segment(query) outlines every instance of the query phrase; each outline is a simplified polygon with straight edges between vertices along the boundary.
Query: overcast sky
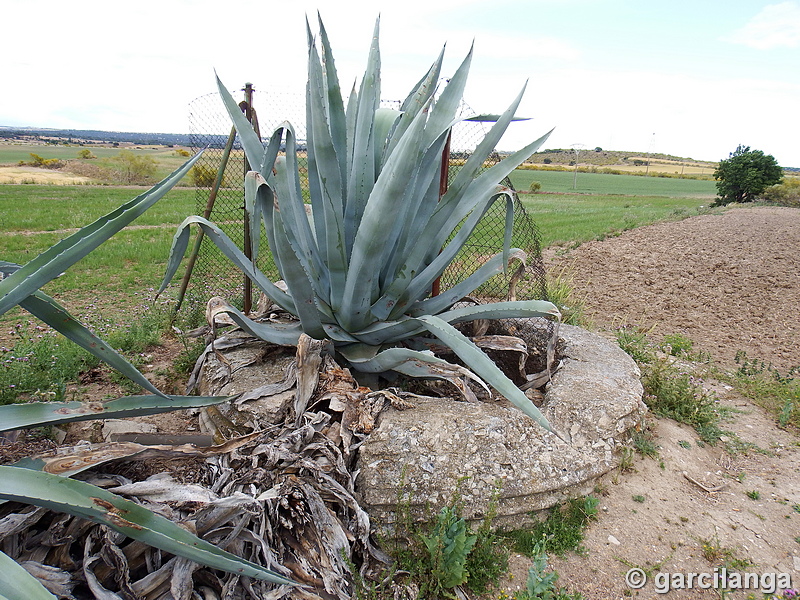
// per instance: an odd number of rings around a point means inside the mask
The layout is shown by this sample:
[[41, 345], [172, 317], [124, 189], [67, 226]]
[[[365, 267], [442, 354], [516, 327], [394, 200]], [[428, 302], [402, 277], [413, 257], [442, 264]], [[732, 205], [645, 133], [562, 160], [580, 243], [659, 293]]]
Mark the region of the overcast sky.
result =
[[512, 151], [555, 127], [546, 148], [568, 148], [574, 144], [616, 150], [661, 152], [707, 160], [726, 158], [740, 143], [773, 155], [781, 165], [800, 167], [800, 0], [773, 2], [756, 0], [407, 0], [394, 2], [237, 0], [233, 2], [178, 0], [111, 2], [107, 0], [0, 0], [2, 69], [0, 105], [0, 125], [180, 133], [189, 132], [189, 107], [194, 99], [215, 91], [214, 68], [232, 91], [251, 81], [258, 90], [303, 91], [306, 65], [305, 14], [316, 31], [316, 10], [320, 11], [330, 37], [340, 78], [347, 87], [363, 73], [375, 19], [380, 12], [383, 99], [402, 99], [446, 44], [445, 76], [453, 72], [475, 40], [475, 54], [465, 100], [476, 112], [502, 112], [528, 80], [528, 87], [519, 114], [533, 120], [513, 125], [499, 148]]

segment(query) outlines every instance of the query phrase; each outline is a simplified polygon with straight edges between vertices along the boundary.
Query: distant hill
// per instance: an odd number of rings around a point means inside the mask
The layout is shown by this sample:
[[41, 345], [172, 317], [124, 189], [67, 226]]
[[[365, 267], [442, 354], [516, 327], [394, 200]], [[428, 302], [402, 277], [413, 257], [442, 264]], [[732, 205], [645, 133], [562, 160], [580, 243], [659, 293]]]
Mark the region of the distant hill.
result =
[[89, 141], [101, 143], [130, 143], [142, 145], [191, 146], [191, 136], [187, 134], [159, 133], [113, 132], [94, 130], [59, 129], [23, 127], [0, 126], [0, 138], [13, 139], [20, 139], [33, 138], [72, 141]]
[[615, 174], [637, 174], [642, 175], [651, 174], [666, 177], [686, 177], [708, 179], [713, 178], [713, 173], [717, 166], [716, 162], [702, 161], [660, 153], [645, 153], [629, 151], [609, 151], [598, 147], [593, 149], [582, 149], [577, 153], [572, 149], [548, 149], [532, 154], [521, 168], [539, 170], [567, 170], [577, 166], [579, 171]]
[[[578, 166], [590, 166], [616, 168], [626, 171], [631, 170], [641, 170], [647, 167], [648, 163], [652, 170], [666, 172], [673, 172], [681, 169], [689, 173], [711, 173], [716, 168], [718, 163], [713, 161], [706, 161], [660, 153], [649, 154], [640, 152], [628, 151], [608, 151], [598, 147], [593, 149], [581, 149], [577, 158]], [[534, 165], [575, 166], [576, 155], [574, 149], [569, 149], [549, 149], [533, 154], [526, 162]], [[794, 167], [783, 167], [786, 172], [794, 174], [800, 172], [800, 168]]]
[[[130, 143], [140, 145], [186, 146], [191, 147], [197, 144], [190, 134], [164, 133], [116, 132], [94, 130], [61, 129], [6, 126], [0, 125], [0, 139], [35, 139], [72, 142], [84, 141], [98, 143]], [[717, 163], [659, 153], [649, 154], [631, 151], [611, 151], [596, 148], [581, 150], [578, 155], [578, 165], [614, 168], [634, 171], [649, 167], [656, 171], [671, 171], [686, 170], [687, 172], [709, 174], [716, 168]], [[573, 149], [546, 149], [531, 156], [526, 162], [533, 165], [552, 165], [556, 167], [575, 166], [576, 155]], [[213, 136], [204, 135], [202, 144], [222, 148], [226, 144], [227, 135]], [[800, 173], [800, 168], [784, 167], [787, 172]]]
[[[716, 167], [717, 162], [695, 160], [695, 159], [659, 153], [650, 154], [631, 151], [608, 151], [598, 147], [594, 149], [581, 149], [577, 156], [578, 164], [583, 165], [609, 166], [628, 165], [634, 165], [639, 166], [644, 165], [649, 161], [650, 163], [698, 165], [703, 165], [707, 167]], [[527, 162], [538, 164], [575, 165], [576, 153], [571, 149], [548, 149], [533, 154]]]

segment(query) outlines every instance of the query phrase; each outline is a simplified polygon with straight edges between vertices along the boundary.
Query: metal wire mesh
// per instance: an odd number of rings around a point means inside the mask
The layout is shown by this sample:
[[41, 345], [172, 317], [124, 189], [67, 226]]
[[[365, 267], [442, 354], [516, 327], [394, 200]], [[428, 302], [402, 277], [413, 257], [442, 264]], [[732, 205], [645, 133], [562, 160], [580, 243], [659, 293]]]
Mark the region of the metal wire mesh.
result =
[[[198, 98], [190, 104], [190, 130], [192, 147], [196, 151], [207, 148], [193, 169], [197, 214], [208, 213], [208, 218], [220, 226], [240, 248], [244, 248], [244, 190], [245, 157], [236, 135], [213, 206], [208, 210], [209, 196], [221, 166], [232, 125], [219, 95], [212, 93]], [[487, 260], [502, 249], [505, 220], [505, 202], [495, 202], [459, 254], [441, 278], [441, 289], [447, 289], [469, 276]], [[204, 238], [192, 278], [192, 287], [203, 300], [215, 295], [222, 295], [234, 303], [242, 304], [243, 276], [222, 254], [212, 242]], [[547, 294], [538, 229], [518, 198], [514, 202], [514, 221], [512, 245], [526, 251], [528, 257], [523, 276], [516, 288], [516, 299], [544, 299]], [[305, 100], [302, 94], [276, 90], [258, 91], [253, 92], [253, 106], [256, 110], [261, 132], [268, 135], [285, 120], [292, 122], [298, 140], [305, 140]], [[486, 132], [487, 125], [480, 122], [462, 121], [453, 128], [448, 176], [450, 182]], [[511, 273], [496, 276], [475, 292], [479, 297], [502, 298], [508, 295]], [[274, 281], [279, 275], [269, 252], [267, 241], [262, 233], [257, 266]], [[298, 162], [302, 173], [307, 165], [305, 148], [299, 143]], [[500, 158], [495, 152], [484, 165], [486, 169], [499, 162]], [[461, 109], [462, 117], [472, 112], [465, 103]], [[399, 108], [399, 102], [387, 101], [385, 105]], [[502, 183], [512, 189], [511, 181], [507, 179]], [[306, 183], [301, 179], [304, 193], [308, 193]]]
[[[224, 160], [226, 145], [232, 130], [232, 124], [218, 92], [196, 98], [190, 105], [190, 132], [192, 149], [196, 152], [206, 149], [194, 167], [192, 173], [196, 190], [196, 214], [203, 214], [221, 228], [240, 249], [244, 249], [244, 177], [246, 170], [245, 158], [238, 134], [234, 138], [228, 159]], [[220, 295], [241, 306], [243, 298], [244, 282], [243, 276], [208, 238], [203, 238], [192, 279], [193, 288], [204, 301], [214, 295]], [[256, 90], [253, 94], [253, 105], [262, 131], [272, 131], [284, 120], [289, 120], [294, 124], [298, 138], [305, 139], [304, 101], [300, 95], [277, 91], [267, 93]], [[262, 251], [257, 258], [257, 265], [272, 281], [280, 278], [269, 251]], [[223, 171], [221, 184], [217, 190], [213, 205], [209, 206], [209, 197], [221, 167]], [[300, 166], [306, 168], [305, 153], [297, 155]], [[259, 245], [265, 250], [269, 247], [263, 233]]]

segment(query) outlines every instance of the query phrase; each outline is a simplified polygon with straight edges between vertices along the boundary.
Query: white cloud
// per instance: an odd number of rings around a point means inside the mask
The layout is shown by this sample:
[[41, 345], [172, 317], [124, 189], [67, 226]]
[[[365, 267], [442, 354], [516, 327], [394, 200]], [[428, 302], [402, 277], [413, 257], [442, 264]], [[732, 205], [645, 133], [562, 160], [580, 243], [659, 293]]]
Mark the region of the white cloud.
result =
[[777, 4], [767, 5], [743, 27], [727, 36], [722, 40], [744, 45], [761, 50], [767, 50], [775, 48], [795, 48], [800, 47], [800, 3], [793, 1], [788, 1]]

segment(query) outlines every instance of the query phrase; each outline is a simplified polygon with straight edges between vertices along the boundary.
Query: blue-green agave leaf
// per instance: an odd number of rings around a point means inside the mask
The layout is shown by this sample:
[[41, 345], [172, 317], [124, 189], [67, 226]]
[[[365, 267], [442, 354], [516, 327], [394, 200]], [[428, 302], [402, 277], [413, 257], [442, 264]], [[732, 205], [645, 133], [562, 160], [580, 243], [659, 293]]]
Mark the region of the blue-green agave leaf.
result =
[[422, 351], [398, 347], [376, 352], [377, 348], [361, 344], [357, 344], [340, 348], [340, 352], [356, 370], [369, 373], [384, 373], [390, 371], [394, 371], [417, 378], [429, 378], [442, 379], [454, 383], [460, 390], [464, 390], [464, 386], [458, 379], [471, 379], [489, 391], [488, 387], [481, 379], [468, 369], [451, 363], [434, 355], [429, 350]]
[[221, 229], [211, 222], [201, 216], [190, 216], [180, 225], [174, 236], [166, 271], [159, 293], [165, 289], [176, 273], [189, 242], [189, 228], [191, 224], [196, 223], [203, 229], [204, 233], [223, 253], [227, 257], [253, 281], [260, 290], [279, 306], [288, 312], [295, 314], [294, 303], [292, 297], [276, 286], [256, 267]]
[[0, 498], [30, 504], [73, 515], [107, 526], [132, 538], [169, 553], [186, 558], [210, 567], [279, 584], [291, 585], [296, 583], [279, 574], [225, 551], [201, 539], [169, 520], [152, 512], [140, 505], [122, 498], [103, 489], [81, 481], [44, 472], [8, 466], [0, 466]]
[[451, 232], [455, 230], [464, 219], [489, 197], [503, 192], [504, 187], [498, 190], [497, 182], [501, 181], [541, 146], [549, 135], [549, 132], [522, 149], [514, 153], [488, 169], [460, 188], [454, 184], [449, 187], [427, 225], [424, 235], [432, 236], [437, 244], [443, 246]]
[[354, 242], [342, 305], [341, 323], [348, 330], [360, 329], [368, 324], [372, 317], [369, 307], [376, 301], [382, 266], [394, 240], [384, 233], [387, 225], [394, 227], [397, 215], [402, 212], [401, 203], [396, 200], [403, 197], [419, 158], [419, 144], [423, 131], [425, 114], [420, 112], [414, 125], [406, 134], [383, 169], [370, 195]]
[[[273, 252], [280, 261], [283, 268], [283, 273], [284, 280], [294, 300], [295, 314], [301, 321], [303, 331], [308, 335], [316, 339], [324, 338], [320, 313], [317, 308], [319, 302], [323, 301], [315, 291], [315, 287], [308, 271], [311, 267], [303, 264], [298, 253], [293, 248], [287, 234], [289, 227], [285, 227], [282, 220], [284, 211], [273, 211], [274, 227], [274, 243]], [[292, 212], [287, 209], [287, 215]]]
[[384, 163], [384, 155], [388, 147], [389, 133], [403, 114], [393, 109], [387, 108], [379, 108], [376, 112], [374, 125], [375, 137], [374, 151], [375, 153], [375, 163], [380, 170]]
[[311, 62], [316, 68], [310, 70], [307, 88], [307, 145], [309, 190], [316, 234], [316, 242], [329, 271], [330, 291], [329, 303], [338, 311], [347, 269], [347, 262], [343, 220], [344, 216], [347, 151], [347, 136], [345, 116], [341, 115], [345, 131], [335, 133], [341, 139], [335, 142], [331, 124], [326, 118], [321, 67], [315, 62]]
[[15, 561], [0, 551], [0, 598], [5, 598], [9, 600], [58, 600], [37, 579]]
[[352, 334], [355, 337], [361, 342], [365, 344], [370, 344], [378, 346], [388, 343], [405, 339], [423, 332], [424, 328], [413, 320], [406, 317], [403, 317], [395, 321], [378, 321]]
[[[385, 260], [381, 273], [380, 288], [384, 292], [397, 276], [397, 270], [407, 254], [408, 248], [421, 243], [420, 234], [438, 202], [440, 190], [441, 157], [449, 132], [445, 132], [424, 153], [402, 200], [402, 211], [397, 217], [395, 226], [388, 229], [389, 242], [386, 247], [392, 250]], [[370, 310], [377, 319], [387, 319], [392, 305], [397, 297], [384, 295]]]
[[438, 315], [442, 319], [450, 323], [466, 322], [481, 319], [496, 319], [529, 318], [543, 317], [553, 319], [560, 319], [561, 315], [557, 307], [552, 302], [541, 300], [528, 300], [526, 301], [512, 301], [494, 302], [463, 307], [449, 310]]
[[253, 169], [265, 174], [271, 169], [271, 163], [267, 165], [267, 158], [268, 152], [265, 148], [260, 138], [256, 133], [237, 103], [219, 78], [215, 73], [217, 85], [221, 98], [239, 136], [241, 144], [244, 150], [249, 163]]
[[384, 161], [388, 158], [399, 140], [415, 118], [418, 112], [427, 108], [434, 95], [441, 71], [445, 48], [443, 47], [439, 55], [427, 72], [413, 88], [400, 107], [402, 115], [391, 132], [387, 149], [384, 154]]
[[121, 397], [107, 402], [34, 402], [23, 404], [12, 404], [0, 406], [0, 431], [3, 431], [97, 419], [122, 418], [155, 414], [190, 408], [196, 408], [218, 404], [230, 399], [230, 397], [174, 396], [141, 395]]
[[[327, 303], [331, 303], [330, 275], [312, 229], [303, 199], [300, 184], [294, 131], [290, 126], [286, 132], [286, 156], [277, 158], [275, 165], [276, 173], [275, 178], [279, 213], [273, 214], [273, 219], [279, 216], [285, 230], [281, 233], [277, 229], [273, 232], [276, 241], [279, 234], [285, 236], [314, 289], [317, 296]], [[333, 169], [334, 176], [338, 176], [338, 169]], [[343, 262], [343, 254], [338, 261]], [[320, 218], [321, 212], [315, 215]]]
[[146, 390], [167, 399], [167, 396], [160, 391], [141, 373], [130, 362], [72, 317], [67, 310], [54, 299], [41, 291], [37, 291], [20, 302], [20, 306], [71, 340], [127, 377], [132, 381]]
[[541, 426], [548, 431], [558, 435], [547, 420], [533, 403], [525, 395], [521, 390], [514, 385], [489, 357], [467, 338], [451, 325], [439, 317], [428, 315], [416, 317], [426, 328], [429, 332], [438, 338], [446, 345], [451, 348], [468, 367], [526, 414], [532, 418]]
[[347, 187], [344, 223], [346, 244], [348, 255], [360, 226], [361, 217], [376, 180], [377, 168], [374, 162], [374, 135], [373, 126], [375, 114], [380, 104], [380, 54], [378, 42], [380, 20], [377, 18], [375, 25], [367, 66], [360, 86], [352, 145], [352, 160], [348, 159], [349, 175]]
[[301, 323], [275, 323], [271, 322], [267, 323], [258, 322], [251, 319], [234, 307], [228, 305], [222, 312], [226, 312], [238, 326], [252, 335], [268, 342], [279, 345], [290, 346], [296, 346], [301, 335], [304, 332]]
[[318, 18], [324, 68], [323, 72], [327, 102], [326, 104], [331, 136], [332, 141], [341, 171], [340, 181], [346, 181], [347, 131], [346, 118], [340, 85], [328, 36], [321, 18], [318, 13]]
[[527, 255], [522, 249], [512, 248], [506, 258], [503, 253], [496, 254], [468, 277], [454, 286], [443, 291], [440, 294], [415, 303], [407, 312], [411, 316], [430, 314], [436, 315], [447, 309], [482, 285], [492, 277], [506, 270], [506, 266], [513, 260], [525, 262]]
[[[405, 287], [399, 295], [388, 317], [392, 319], [405, 312], [410, 305], [428, 295], [434, 282], [452, 262], [465, 244], [481, 219], [494, 201], [498, 198], [498, 194], [487, 198], [481, 203], [469, 214], [455, 234], [445, 247], [440, 246], [438, 251], [430, 253], [434, 258], [409, 281], [404, 277], [398, 277], [390, 288], [388, 295], [390, 299], [400, 290]], [[415, 270], [409, 272], [414, 275]]]
[[454, 122], [456, 113], [461, 104], [473, 54], [472, 46], [459, 67], [450, 79], [439, 97], [433, 105], [426, 129], [425, 140], [426, 146], [431, 143], [443, 133], [451, 128]]
[[475, 178], [484, 168], [486, 158], [494, 151], [507, 128], [512, 121], [525, 92], [526, 85], [525, 85], [511, 104], [497, 120], [477, 146], [465, 163], [459, 170], [450, 186], [455, 191], [463, 189], [465, 185]]

